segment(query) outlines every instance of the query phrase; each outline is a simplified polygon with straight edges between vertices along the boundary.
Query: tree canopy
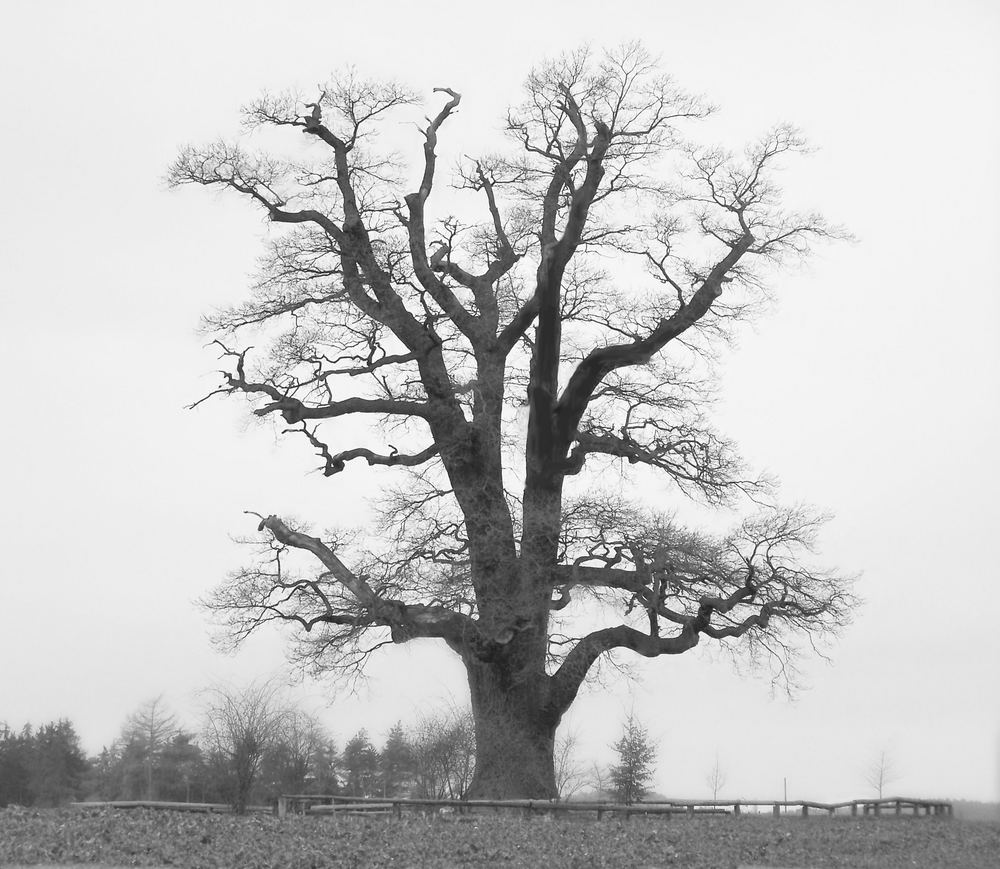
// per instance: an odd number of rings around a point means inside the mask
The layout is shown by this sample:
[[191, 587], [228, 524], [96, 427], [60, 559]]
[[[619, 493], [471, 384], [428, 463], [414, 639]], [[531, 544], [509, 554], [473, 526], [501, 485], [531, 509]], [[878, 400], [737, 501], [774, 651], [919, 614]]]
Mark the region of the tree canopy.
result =
[[[259, 513], [258, 556], [219, 587], [209, 601], [237, 642], [273, 621], [298, 625], [297, 660], [319, 672], [358, 672], [376, 648], [421, 637], [440, 639], [462, 658], [468, 671], [478, 750], [473, 795], [553, 796], [553, 731], [596, 662], [616, 652], [669, 657], [713, 639], [787, 676], [796, 650], [845, 625], [854, 603], [848, 579], [806, 563], [822, 517], [800, 507], [780, 507], [770, 481], [752, 473], [707, 416], [716, 387], [712, 361], [739, 322], [761, 307], [770, 269], [841, 233], [818, 215], [784, 209], [775, 171], [806, 144], [794, 127], [777, 125], [738, 153], [693, 142], [691, 130], [713, 108], [677, 85], [639, 45], [628, 45], [600, 54], [582, 49], [538, 66], [527, 78], [523, 98], [504, 115], [505, 150], [457, 158], [449, 188], [440, 181], [439, 149], [449, 136], [461, 137], [459, 91], [435, 87], [432, 114], [403, 144], [416, 159], [412, 165], [384, 144], [390, 120], [413, 119], [419, 99], [410, 87], [344, 72], [313, 93], [264, 94], [243, 108], [244, 139], [183, 149], [170, 171], [171, 184], [211, 186], [244, 197], [275, 227], [248, 300], [208, 314], [205, 324], [226, 363], [216, 395], [236, 396], [315, 452], [324, 475], [358, 474], [363, 467], [395, 469], [377, 500], [378, 523], [362, 532], [319, 531], [272, 512]], [[716, 534], [695, 530], [678, 517], [688, 499], [743, 512], [733, 532]], [[653, 498], [629, 498], [643, 471], [659, 476]], [[625, 483], [603, 488], [593, 482], [617, 468]], [[288, 154], [253, 148], [254, 142], [286, 142]]]

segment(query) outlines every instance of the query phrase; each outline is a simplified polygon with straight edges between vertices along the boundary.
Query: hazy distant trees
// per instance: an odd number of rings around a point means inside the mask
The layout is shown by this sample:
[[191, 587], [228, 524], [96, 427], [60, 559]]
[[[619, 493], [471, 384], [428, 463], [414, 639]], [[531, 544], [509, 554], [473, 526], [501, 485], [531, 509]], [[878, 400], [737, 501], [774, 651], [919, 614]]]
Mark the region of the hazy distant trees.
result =
[[159, 799], [182, 802], [204, 802], [210, 794], [212, 788], [201, 747], [197, 742], [195, 734], [178, 729], [173, 738], [160, 750], [157, 785], [158, 784]]
[[362, 729], [345, 743], [341, 759], [341, 766], [345, 779], [345, 787], [348, 794], [362, 797], [373, 796], [377, 790], [379, 755], [369, 738], [366, 730]]
[[32, 802], [30, 784], [31, 748], [34, 734], [28, 724], [19, 732], [12, 731], [6, 723], [0, 723], [0, 807], [12, 803], [28, 805]]
[[104, 801], [148, 799], [182, 802], [229, 802], [241, 810], [252, 804], [269, 804], [282, 794], [304, 793], [457, 798], [466, 795], [475, 764], [475, 733], [470, 712], [452, 708], [429, 714], [410, 726], [399, 721], [376, 743], [364, 728], [347, 741], [342, 752], [317, 718], [290, 703], [272, 682], [245, 688], [214, 688], [205, 695], [202, 733], [188, 732], [160, 698], [145, 703], [127, 718], [118, 737], [89, 759], [83, 755], [72, 724], [64, 720], [36, 728], [26, 724], [19, 732], [0, 722], [0, 804], [55, 805], [77, 799]]
[[167, 746], [171, 744], [180, 730], [175, 716], [169, 711], [161, 695], [143, 703], [128, 719], [123, 736], [128, 746], [127, 750], [141, 763], [145, 774], [144, 791], [143, 799], [152, 800], [157, 798], [154, 783], [154, 772], [160, 765], [163, 753]]
[[89, 758], [89, 768], [84, 778], [82, 789], [84, 795], [87, 799], [95, 801], [108, 801], [117, 799], [121, 797], [121, 778], [118, 772], [118, 765], [120, 760], [113, 743], [112, 747], [105, 745], [98, 754]]
[[185, 730], [160, 695], [145, 702], [126, 718], [118, 738], [90, 760], [90, 768], [85, 779], [85, 789], [88, 796], [97, 800], [135, 799], [178, 801], [190, 801], [193, 793], [197, 799], [204, 800], [211, 789], [201, 748], [194, 733]]
[[379, 785], [380, 795], [385, 796], [405, 795], [412, 786], [415, 774], [415, 766], [413, 746], [400, 721], [387, 734], [384, 746], [378, 757]]
[[411, 741], [414, 770], [414, 796], [433, 799], [460, 799], [468, 795], [474, 773], [477, 747], [475, 724], [471, 712], [452, 709], [428, 716], [419, 721], [412, 732]]
[[614, 745], [614, 750], [618, 757], [617, 762], [610, 767], [609, 776], [612, 794], [617, 801], [628, 805], [637, 802], [648, 793], [650, 783], [655, 769], [656, 747], [650, 739], [647, 729], [638, 721], [634, 714], [630, 714], [626, 720], [622, 735]]
[[[71, 722], [65, 721], [14, 731], [0, 723], [0, 804], [57, 805], [74, 799], [117, 800], [154, 799], [183, 802], [230, 802], [238, 812], [253, 804], [269, 804], [282, 794], [304, 793], [451, 799], [467, 798], [474, 773], [477, 747], [474, 720], [469, 710], [451, 707], [432, 712], [411, 723], [397, 722], [376, 742], [364, 727], [347, 740], [341, 752], [318, 718], [292, 705], [273, 682], [241, 688], [214, 688], [205, 694], [202, 732], [187, 732], [160, 697], [145, 703], [127, 718], [118, 738], [89, 760], [83, 754]], [[609, 789], [615, 798], [630, 802], [640, 799], [651, 776], [656, 752], [645, 730], [632, 715], [614, 747], [619, 762], [594, 778], [577, 756], [577, 741], [573, 735], [562, 736], [556, 747], [556, 772], [560, 798], [567, 799], [588, 785]]]
[[88, 765], [73, 724], [65, 718], [42, 725], [35, 730], [28, 724], [19, 732], [12, 731], [5, 724], [0, 724], [0, 806], [12, 803], [45, 807], [59, 805], [79, 797]]
[[474, 772], [476, 749], [474, 726], [470, 712], [451, 709], [427, 715], [407, 730], [400, 721], [386, 735], [382, 749], [378, 750], [364, 728], [345, 743], [339, 762], [344, 793], [356, 796], [412, 796], [424, 798], [459, 799], [466, 795]]
[[265, 755], [278, 744], [288, 710], [283, 704], [278, 687], [272, 682], [262, 682], [239, 689], [218, 686], [208, 692], [205, 707], [203, 737], [206, 751], [211, 762], [226, 783], [228, 798], [236, 813], [245, 813], [249, 803], [249, 796], [259, 774]]
[[287, 706], [279, 722], [279, 732], [262, 759], [260, 777], [264, 797], [269, 800], [281, 794], [304, 793], [334, 793], [338, 786], [336, 770], [338, 759], [335, 743], [316, 717], [293, 706]]
[[74, 798], [78, 794], [83, 776], [87, 769], [87, 762], [74, 727], [66, 718], [40, 726], [35, 733], [31, 753], [31, 766], [30, 787], [34, 794], [34, 804], [41, 806], [56, 806]]

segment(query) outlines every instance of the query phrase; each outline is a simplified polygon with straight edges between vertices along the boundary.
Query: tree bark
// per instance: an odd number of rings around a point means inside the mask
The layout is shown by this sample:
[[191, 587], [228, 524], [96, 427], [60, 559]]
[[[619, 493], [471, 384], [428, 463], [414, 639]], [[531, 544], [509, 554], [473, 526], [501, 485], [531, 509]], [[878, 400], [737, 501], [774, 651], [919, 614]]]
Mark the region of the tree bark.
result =
[[490, 663], [466, 659], [476, 737], [476, 768], [467, 797], [475, 799], [553, 799], [557, 797], [554, 764], [554, 741], [558, 718], [551, 715], [546, 700], [548, 678], [543, 671], [528, 674], [516, 671], [511, 659], [505, 656], [501, 661]]

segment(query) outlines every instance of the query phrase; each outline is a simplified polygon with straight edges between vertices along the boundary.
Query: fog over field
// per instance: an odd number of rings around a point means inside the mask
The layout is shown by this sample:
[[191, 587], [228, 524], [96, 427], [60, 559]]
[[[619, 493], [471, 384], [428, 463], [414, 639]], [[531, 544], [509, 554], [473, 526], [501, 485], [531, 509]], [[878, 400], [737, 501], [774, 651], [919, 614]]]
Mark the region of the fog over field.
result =
[[[833, 800], [871, 795], [866, 773], [884, 752], [896, 773], [887, 790], [915, 797], [1000, 801], [1000, 585], [993, 546], [1000, 523], [1000, 265], [1000, 160], [1000, 6], [980, 0], [857, 3], [817, 2], [511, 2], [478, 7], [446, 2], [360, 4], [235, 2], [150, 4], [51, 0], [6, 8], [0, 63], [5, 208], [0, 211], [0, 370], [6, 373], [0, 445], [0, 525], [6, 558], [0, 571], [0, 715], [11, 727], [69, 717], [90, 754], [114, 740], [127, 715], [158, 694], [194, 729], [203, 688], [275, 675], [343, 741], [365, 726], [378, 743], [397, 720], [412, 721], [431, 708], [468, 702], [463, 666], [442, 644], [423, 639], [382, 650], [354, 688], [300, 678], [286, 666], [284, 632], [258, 634], [234, 655], [213, 647], [210, 619], [197, 604], [244, 556], [232, 538], [254, 534], [258, 520], [243, 511], [302, 518], [318, 527], [363, 524], [395, 470], [354, 466], [323, 478], [312, 450], [234, 398], [185, 409], [218, 385], [218, 355], [197, 332], [200, 315], [244, 298], [271, 226], [244, 201], [202, 190], [167, 190], [164, 174], [182, 146], [239, 134], [239, 107], [265, 89], [310, 91], [348, 64], [366, 75], [398, 78], [424, 95], [428, 115], [441, 107], [435, 87], [461, 92], [461, 106], [439, 137], [439, 169], [502, 146], [501, 122], [532, 66], [561, 51], [641, 39], [678, 83], [720, 107], [691, 133], [737, 150], [777, 122], [794, 123], [815, 149], [780, 174], [790, 208], [817, 209], [856, 240], [819, 245], [806, 264], [783, 269], [769, 282], [774, 301], [720, 358], [721, 399], [711, 416], [752, 467], [780, 478], [782, 499], [833, 514], [821, 535], [817, 561], [858, 577], [862, 606], [836, 642], [800, 661], [802, 689], [791, 699], [763, 673], [736, 668], [717, 644], [657, 660], [621, 657], [634, 681], [607, 667], [571, 708], [560, 732], [576, 734], [583, 761], [607, 763], [626, 716], [633, 711], [659, 746], [655, 791], [675, 797], [704, 797], [716, 759], [725, 773], [724, 797], [800, 799]], [[640, 495], [683, 520], [726, 523], [674, 490], [649, 486]], [[384, 143], [418, 160], [422, 141], [415, 124], [398, 123]], [[601, 485], [622, 486], [615, 471]]]

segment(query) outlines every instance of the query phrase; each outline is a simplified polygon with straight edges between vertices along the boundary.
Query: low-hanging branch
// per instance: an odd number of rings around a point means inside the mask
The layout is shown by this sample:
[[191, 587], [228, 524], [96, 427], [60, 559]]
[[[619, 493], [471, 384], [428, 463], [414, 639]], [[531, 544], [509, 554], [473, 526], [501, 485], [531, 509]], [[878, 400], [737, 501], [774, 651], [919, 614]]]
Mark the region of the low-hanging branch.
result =
[[[389, 628], [394, 642], [403, 642], [420, 637], [442, 638], [457, 650], [488, 658], [494, 653], [499, 640], [485, 636], [475, 620], [442, 606], [406, 603], [397, 599], [382, 598], [374, 591], [364, 576], [357, 574], [347, 567], [329, 546], [320, 539], [291, 529], [278, 516], [270, 515], [260, 519], [259, 530], [268, 532], [283, 546], [310, 552], [328, 569], [319, 579], [332, 578], [349, 592], [361, 610], [352, 617], [331, 614], [327, 601], [323, 611], [308, 621], [311, 626], [322, 623], [365, 623]], [[302, 616], [297, 613], [282, 614], [278, 617], [302, 623]]]
[[615, 650], [627, 650], [644, 657], [651, 658], [681, 654], [695, 647], [702, 635], [717, 639], [739, 638], [753, 631], [766, 631], [774, 615], [779, 615], [787, 608], [796, 608], [795, 604], [783, 600], [762, 602], [758, 609], [735, 624], [716, 626], [711, 623], [715, 613], [726, 613], [739, 604], [750, 604], [754, 595], [753, 589], [737, 591], [726, 600], [703, 598], [696, 615], [685, 616], [662, 606], [655, 611], [667, 616], [671, 622], [680, 625], [680, 631], [670, 636], [662, 637], [655, 629], [645, 632], [624, 624], [593, 631], [576, 643], [551, 678], [550, 703], [556, 710], [565, 710], [572, 704], [582, 683], [580, 672], [587, 672], [599, 657]]

